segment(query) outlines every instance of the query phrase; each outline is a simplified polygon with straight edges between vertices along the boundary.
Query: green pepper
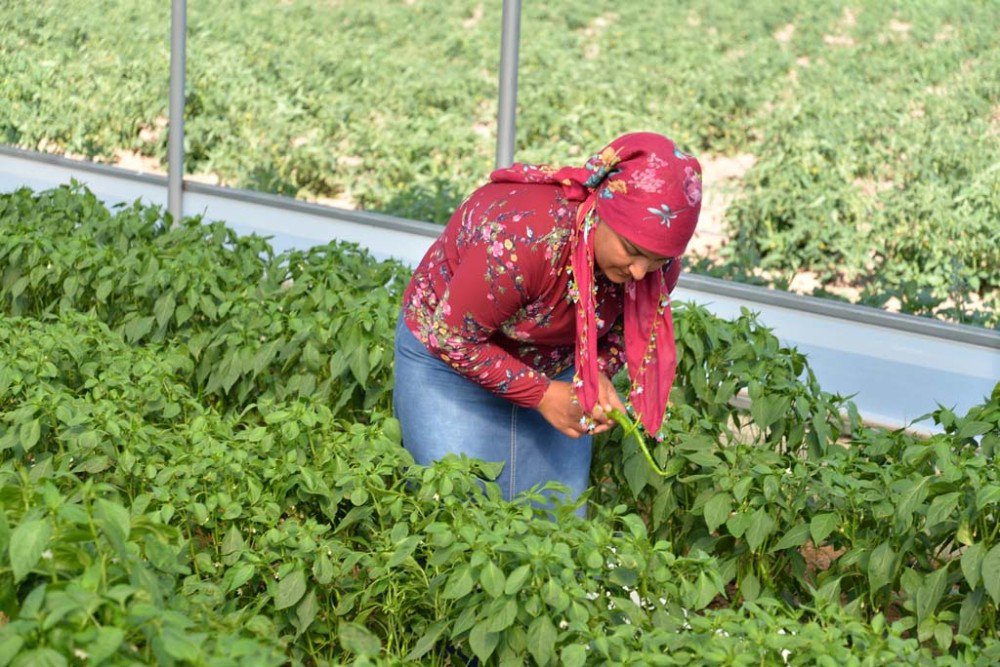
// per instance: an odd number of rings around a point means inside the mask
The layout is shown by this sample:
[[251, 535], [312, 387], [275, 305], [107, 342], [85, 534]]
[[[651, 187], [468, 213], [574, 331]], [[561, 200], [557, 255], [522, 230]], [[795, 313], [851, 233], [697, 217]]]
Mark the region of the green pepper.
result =
[[622, 426], [625, 431], [625, 436], [634, 436], [638, 442], [641, 450], [647, 461], [653, 470], [657, 475], [667, 477], [670, 473], [660, 468], [653, 459], [647, 446], [644, 438], [641, 433], [639, 424], [635, 422], [626, 414], [617, 409], [613, 409], [608, 415]]

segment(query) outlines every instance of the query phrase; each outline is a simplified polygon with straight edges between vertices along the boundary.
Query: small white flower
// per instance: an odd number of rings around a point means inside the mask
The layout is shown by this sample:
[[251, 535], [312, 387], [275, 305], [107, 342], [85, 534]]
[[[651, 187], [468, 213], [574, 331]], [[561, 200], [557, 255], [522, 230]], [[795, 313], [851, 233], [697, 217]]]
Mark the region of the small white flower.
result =
[[664, 598], [662, 597], [658, 599], [660, 604], [665, 606], [667, 604], [667, 600]]
[[74, 649], [74, 654], [78, 659], [83, 660], [87, 660], [90, 654], [79, 648]]
[[791, 654], [791, 650], [786, 649], [782, 650], [781, 655], [785, 664], [789, 663], [788, 662], [788, 658]]
[[777, 632], [777, 634], [781, 635], [785, 635], [786, 633], [786, 632], [783, 628], [779, 628], [779, 629]]
[[632, 602], [638, 606], [642, 607], [642, 601], [638, 593], [634, 590], [630, 592], [629, 598]]
[[47, 549], [40, 554], [43, 559], [50, 560], [53, 558], [53, 553], [51, 549]]
[[440, 497], [438, 493], [436, 493], [432, 496], [435, 501], [439, 501], [440, 499]]
[[564, 619], [559, 622], [559, 628], [563, 630], [567, 629], [569, 626], [568, 620]]
[[595, 592], [587, 592], [585, 598], [590, 601], [596, 600], [599, 596], [599, 594]]

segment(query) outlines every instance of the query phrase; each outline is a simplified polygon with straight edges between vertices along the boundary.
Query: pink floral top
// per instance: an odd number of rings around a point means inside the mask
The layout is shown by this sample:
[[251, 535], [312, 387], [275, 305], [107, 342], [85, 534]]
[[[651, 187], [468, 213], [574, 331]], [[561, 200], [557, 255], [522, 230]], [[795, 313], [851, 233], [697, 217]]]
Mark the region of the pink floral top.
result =
[[[561, 186], [530, 184], [517, 185], [490, 183], [478, 189], [456, 210], [440, 238], [431, 246], [413, 276], [403, 297], [403, 315], [410, 330], [431, 352], [460, 373], [495, 394], [523, 407], [537, 407], [552, 378], [573, 364], [576, 338], [575, 291], [571, 265], [571, 238], [579, 201], [568, 201]], [[599, 370], [611, 376], [625, 363], [622, 330], [623, 290], [596, 271], [596, 304]]]

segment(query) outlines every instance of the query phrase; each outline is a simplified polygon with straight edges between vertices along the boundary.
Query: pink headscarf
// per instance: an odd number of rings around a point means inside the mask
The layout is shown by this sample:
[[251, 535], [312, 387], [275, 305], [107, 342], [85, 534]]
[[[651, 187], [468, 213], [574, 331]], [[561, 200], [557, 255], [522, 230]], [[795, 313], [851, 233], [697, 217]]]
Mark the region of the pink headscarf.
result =
[[625, 352], [631, 383], [630, 401], [638, 419], [650, 434], [660, 431], [677, 365], [669, 292], [672, 287], [667, 274], [680, 268], [677, 264], [695, 230], [701, 205], [701, 166], [695, 158], [679, 151], [671, 140], [656, 133], [634, 133], [621, 136], [588, 160], [584, 168], [565, 167], [558, 169], [543, 165], [516, 164], [493, 172], [489, 178], [494, 182], [561, 184], [568, 199], [581, 202], [572, 239], [572, 268], [577, 290], [576, 392], [583, 408], [591, 413], [598, 399], [599, 380], [594, 272], [594, 231], [598, 219], [636, 245], [661, 256], [676, 258], [662, 269], [626, 285], [624, 311]]

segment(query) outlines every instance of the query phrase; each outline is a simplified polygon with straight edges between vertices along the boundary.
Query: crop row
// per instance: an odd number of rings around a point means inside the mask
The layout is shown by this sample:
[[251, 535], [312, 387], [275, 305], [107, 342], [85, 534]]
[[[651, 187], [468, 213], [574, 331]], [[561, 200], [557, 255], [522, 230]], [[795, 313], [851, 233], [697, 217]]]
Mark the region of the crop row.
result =
[[[577, 164], [619, 133], [660, 130], [710, 164], [715, 158], [747, 153], [755, 159], [724, 222], [731, 244], [703, 259], [700, 271], [785, 287], [798, 276], [812, 279], [821, 295], [990, 326], [997, 323], [1000, 259], [995, 221], [1000, 217], [998, 158], [995, 11], [991, 3], [955, 2], [823, 4], [769, 0], [752, 4], [728, 0], [711, 4], [619, 2], [612, 8], [565, 2], [526, 5], [522, 28], [517, 155], [519, 160]], [[186, 170], [243, 187], [305, 198], [334, 197], [341, 203], [441, 223], [491, 169], [494, 150], [500, 7], [497, 3], [350, 3], [225, 0], [189, 9]], [[28, 148], [79, 154], [104, 160], [146, 160], [146, 168], [165, 165], [169, 15], [162, 3], [109, 3], [96, 12], [92, 2], [41, 3], [15, 0], [0, 8], [0, 141]]]
[[[92, 662], [186, 664], [432, 663], [567, 664], [990, 664], [999, 658], [1000, 536], [996, 535], [1000, 505], [1000, 390], [962, 417], [940, 408], [934, 415], [946, 432], [927, 440], [859, 427], [849, 403], [818, 388], [804, 356], [785, 348], [749, 314], [725, 322], [692, 305], [677, 310], [679, 366], [674, 405], [653, 455], [671, 474], [659, 479], [619, 431], [599, 442], [585, 521], [568, 504], [540, 510], [538, 493], [505, 503], [492, 483], [497, 465], [453, 457], [429, 467], [413, 465], [387, 412], [392, 369], [389, 342], [406, 269], [375, 261], [355, 247], [333, 245], [275, 256], [264, 241], [191, 219], [172, 229], [159, 211], [136, 205], [109, 212], [86, 191], [71, 187], [37, 194], [22, 190], [0, 198], [0, 482], [0, 664], [64, 664], [72, 656]], [[753, 402], [747, 412], [730, 399], [745, 388]]]

